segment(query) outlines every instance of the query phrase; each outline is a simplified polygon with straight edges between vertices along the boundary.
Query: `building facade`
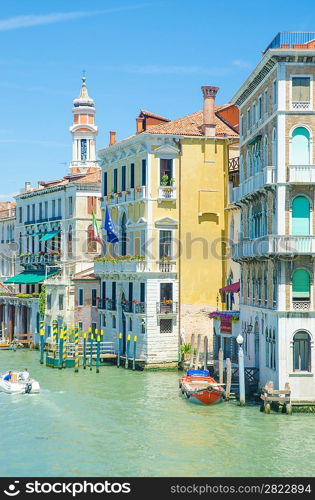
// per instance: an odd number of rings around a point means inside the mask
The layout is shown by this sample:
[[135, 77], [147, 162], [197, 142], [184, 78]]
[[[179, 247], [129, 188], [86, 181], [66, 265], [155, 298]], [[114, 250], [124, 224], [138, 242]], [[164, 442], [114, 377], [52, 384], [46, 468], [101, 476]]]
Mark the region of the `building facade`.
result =
[[314, 182], [314, 147], [313, 138], [315, 131], [314, 97], [315, 55], [315, 33], [279, 33], [264, 52], [260, 62], [232, 99], [240, 111], [240, 185], [233, 189], [233, 201], [241, 208], [240, 241], [233, 246], [233, 259], [241, 264], [241, 289], [240, 328], [245, 341], [246, 363], [259, 368], [261, 386], [271, 379], [276, 387], [282, 389], [286, 382], [290, 383], [293, 399], [315, 400], [315, 357], [314, 346], [315, 324], [314, 299]]
[[122, 332], [124, 349], [128, 335], [137, 335], [137, 357], [149, 365], [177, 363], [178, 359], [179, 338], [188, 340], [192, 333], [209, 334], [208, 311], [215, 308], [217, 303], [217, 290], [225, 284], [224, 271], [222, 260], [222, 244], [226, 221], [224, 209], [226, 205], [229, 150], [230, 145], [238, 142], [238, 114], [235, 106], [215, 106], [216, 87], [203, 87], [204, 109], [183, 118], [171, 121], [163, 117], [142, 110], [136, 120], [136, 135], [116, 143], [114, 131], [110, 133], [110, 145], [99, 152], [102, 169], [102, 210], [109, 209], [120, 239], [117, 245], [108, 244], [105, 255], [95, 261], [95, 272], [101, 279], [101, 326], [117, 345], [118, 334]]

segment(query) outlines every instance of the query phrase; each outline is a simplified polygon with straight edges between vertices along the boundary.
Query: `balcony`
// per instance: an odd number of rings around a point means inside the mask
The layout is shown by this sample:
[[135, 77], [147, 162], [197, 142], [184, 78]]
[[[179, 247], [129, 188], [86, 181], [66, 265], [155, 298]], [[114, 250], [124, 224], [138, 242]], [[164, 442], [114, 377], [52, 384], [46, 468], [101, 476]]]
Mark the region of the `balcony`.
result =
[[274, 166], [266, 166], [262, 171], [258, 172], [252, 176], [245, 180], [237, 187], [233, 188], [232, 197], [232, 202], [236, 202], [245, 197], [249, 194], [257, 190], [263, 189], [267, 185], [273, 185], [276, 180], [275, 176], [276, 170]]
[[26, 268], [30, 268], [37, 267], [35, 268], [43, 267], [46, 265], [54, 266], [59, 264], [61, 258], [61, 254], [59, 253], [47, 254], [23, 254], [19, 256], [20, 261], [20, 265]]
[[311, 111], [311, 102], [309, 101], [292, 101], [291, 104], [291, 110], [298, 111]]
[[156, 308], [157, 314], [164, 315], [173, 314], [177, 314], [178, 310], [178, 303], [171, 300], [166, 300], [168, 301], [157, 302], [156, 304]]
[[305, 183], [303, 184], [315, 183], [315, 165], [291, 165], [289, 166], [288, 177], [288, 182], [291, 183]]
[[293, 300], [292, 304], [293, 308], [293, 310], [302, 311], [309, 311], [311, 306], [310, 301], [303, 301]]
[[146, 198], [146, 186], [140, 186], [142, 187], [130, 188], [127, 190], [115, 193], [114, 192], [107, 195], [104, 199], [102, 206], [103, 208], [107, 205], [105, 204], [114, 205], [127, 202], [132, 202], [140, 200]]
[[145, 314], [146, 310], [146, 306], [145, 302], [135, 302], [134, 305], [134, 310], [135, 314]]
[[107, 260], [96, 260], [94, 263], [94, 271], [97, 275], [101, 275], [107, 273], [132, 273], [148, 271], [148, 266], [147, 262], [143, 259], [144, 260], [117, 260], [117, 262], [114, 258]]
[[172, 185], [173, 186], [159, 186], [158, 191], [158, 201], [176, 201], [176, 187]]
[[160, 272], [173, 272], [175, 271], [174, 266], [175, 268], [175, 263], [174, 261], [164, 260], [160, 260], [162, 261], [158, 261], [159, 269]]
[[290, 256], [291, 255], [299, 254], [310, 255], [315, 255], [315, 236], [297, 236], [287, 235], [279, 236], [271, 235], [249, 240], [243, 240], [232, 246], [232, 256], [233, 260], [241, 260], [245, 258], [261, 257], [278, 254]]
[[116, 311], [117, 309], [116, 300], [110, 299], [106, 300], [105, 298], [106, 306], [106, 310], [112, 311]]

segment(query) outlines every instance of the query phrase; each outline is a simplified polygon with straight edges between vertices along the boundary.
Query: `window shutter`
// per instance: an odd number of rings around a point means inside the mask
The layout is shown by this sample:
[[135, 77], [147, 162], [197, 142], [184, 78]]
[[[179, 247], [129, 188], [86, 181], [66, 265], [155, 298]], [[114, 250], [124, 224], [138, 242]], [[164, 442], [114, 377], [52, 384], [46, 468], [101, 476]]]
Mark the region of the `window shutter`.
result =
[[310, 206], [309, 201], [306, 197], [302, 196], [297, 196], [299, 197], [294, 198], [292, 205], [292, 235], [308, 235], [310, 232]]
[[92, 197], [88, 196], [88, 214], [92, 214]]
[[299, 269], [294, 272], [292, 282], [292, 293], [293, 299], [296, 298], [300, 299], [298, 298], [309, 299], [310, 297], [310, 277], [308, 271], [307, 271], [303, 269]]

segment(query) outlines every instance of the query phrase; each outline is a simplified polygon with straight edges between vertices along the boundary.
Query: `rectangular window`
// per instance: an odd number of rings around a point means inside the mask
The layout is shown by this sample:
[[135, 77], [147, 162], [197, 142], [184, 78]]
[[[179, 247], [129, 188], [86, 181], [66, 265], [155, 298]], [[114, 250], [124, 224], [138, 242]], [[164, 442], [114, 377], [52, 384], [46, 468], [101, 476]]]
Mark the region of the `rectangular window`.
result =
[[91, 303], [92, 307], [95, 307], [97, 304], [97, 289], [92, 289], [91, 292]]
[[272, 90], [273, 90], [272, 95], [272, 101], [274, 107], [277, 103], [277, 83], [276, 79], [273, 83]]
[[172, 323], [172, 319], [161, 319], [160, 322], [160, 333], [172, 333], [172, 328], [173, 324]]
[[122, 166], [121, 175], [121, 191], [125, 191], [126, 189], [126, 166], [124, 165]]
[[30, 220], [30, 205], [27, 205], [27, 222], [31, 221]]
[[40, 202], [39, 205], [39, 220], [42, 220], [43, 216], [42, 210], [43, 206], [42, 208], [42, 202]]
[[255, 125], [256, 123], [256, 104], [254, 103], [252, 107], [252, 124]]
[[73, 198], [72, 196], [68, 198], [68, 212], [70, 217], [73, 216]]
[[112, 282], [112, 300], [114, 304], [116, 301], [116, 282]]
[[106, 283], [104, 280], [102, 283], [102, 300], [105, 300], [106, 298]]
[[32, 221], [35, 221], [35, 204], [32, 204]]
[[62, 311], [64, 308], [64, 296], [63, 294], [59, 294], [59, 311]]
[[267, 88], [264, 92], [264, 111], [265, 115], [268, 115], [268, 90]]
[[132, 331], [133, 326], [132, 323], [132, 319], [130, 316], [129, 321], [129, 331]]
[[51, 294], [47, 294], [46, 299], [46, 305], [48, 310], [52, 309], [51, 308], [51, 302], [52, 304], [51, 298]]
[[145, 283], [140, 283], [140, 302], [144, 303], [145, 301]]
[[56, 215], [56, 201], [54, 200], [52, 200], [52, 217], [55, 217]]
[[88, 196], [87, 198], [88, 206], [88, 214], [92, 214], [93, 211], [96, 215], [96, 197], [92, 196]]
[[22, 223], [23, 214], [22, 209], [22, 207], [19, 207], [19, 223]]
[[115, 329], [116, 329], [116, 317], [114, 314], [112, 317], [112, 328]]
[[167, 186], [172, 184], [173, 172], [173, 160], [171, 159], [160, 159], [160, 185], [163, 186]]
[[97, 329], [97, 324], [94, 322], [93, 321], [91, 325], [92, 329], [92, 333], [94, 334], [96, 329]]
[[78, 322], [78, 327], [80, 332], [84, 331], [83, 330], [83, 322]]
[[118, 189], [118, 173], [117, 169], [114, 169], [113, 176], [113, 192], [116, 193], [117, 193]]
[[292, 102], [302, 102], [309, 103], [310, 101], [310, 77], [292, 77]]
[[84, 304], [84, 291], [81, 287], [78, 291], [78, 306], [83, 306]]
[[141, 186], [146, 186], [147, 181], [146, 168], [146, 159], [143, 159], [141, 165]]
[[261, 120], [262, 116], [262, 98], [263, 97], [259, 96], [258, 101], [257, 113], [258, 115], [258, 120]]
[[130, 165], [130, 188], [134, 188], [135, 186], [135, 165], [136, 164], [132, 163]]
[[107, 196], [108, 194], [108, 176], [107, 172], [104, 172], [103, 179], [103, 196]]
[[44, 215], [45, 219], [48, 219], [48, 201], [45, 201], [45, 206], [44, 204], [45, 210]]
[[240, 120], [240, 136], [242, 137], [244, 134], [244, 119], [243, 115], [241, 115]]
[[60, 217], [61, 217], [61, 211], [62, 213], [61, 206], [61, 200], [59, 197], [58, 202], [58, 211], [57, 215]]
[[130, 303], [131, 304], [133, 300], [133, 283], [131, 282], [129, 282], [128, 289], [128, 299]]
[[171, 258], [172, 256], [172, 231], [165, 230], [161, 230], [159, 233], [159, 257], [160, 259], [167, 258]]
[[251, 117], [250, 110], [247, 110], [247, 130], [249, 131], [251, 127]]
[[173, 284], [171, 283], [161, 283], [160, 286], [160, 300], [161, 302], [166, 301], [172, 301], [173, 299]]

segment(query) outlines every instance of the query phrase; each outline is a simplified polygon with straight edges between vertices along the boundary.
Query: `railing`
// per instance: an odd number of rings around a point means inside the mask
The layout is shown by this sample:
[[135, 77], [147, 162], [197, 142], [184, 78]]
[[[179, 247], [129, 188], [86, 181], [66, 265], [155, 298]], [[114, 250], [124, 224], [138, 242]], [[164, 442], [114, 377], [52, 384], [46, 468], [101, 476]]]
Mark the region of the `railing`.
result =
[[0, 210], [0, 219], [15, 217], [16, 213], [16, 208], [8, 208], [10, 209]]
[[131, 301], [123, 301], [125, 302], [121, 302], [121, 307], [124, 312], [131, 313], [133, 312], [133, 302]]
[[162, 272], [171, 272], [174, 270], [175, 262], [173, 261], [159, 261], [159, 271]]
[[174, 186], [159, 186], [158, 191], [158, 199], [161, 200], [175, 200], [176, 198], [176, 187]]
[[[100, 354], [115, 354], [115, 347], [114, 342], [107, 342], [103, 341], [105, 342], [100, 342]], [[66, 351], [67, 357], [75, 357], [75, 343], [71, 342], [67, 342], [66, 347]], [[78, 344], [78, 353], [81, 358], [83, 355], [83, 342], [80, 340]], [[92, 349], [92, 355], [95, 356], [97, 355], [97, 343], [94, 338]], [[91, 348], [89, 338], [86, 344], [86, 354], [87, 356], [91, 354]], [[56, 355], [59, 355], [59, 343], [57, 342], [55, 346], [55, 351]]]
[[239, 171], [239, 157], [236, 157], [229, 159], [228, 164], [228, 169], [229, 173], [235, 172]]
[[273, 254], [283, 254], [287, 255], [296, 254], [315, 254], [315, 236], [297, 236], [287, 235], [279, 236], [271, 235], [249, 240], [243, 240], [232, 246], [232, 258], [236, 260], [244, 258], [263, 256]]
[[121, 192], [111, 193], [105, 197], [104, 196], [104, 201], [102, 205], [103, 207], [107, 204], [113, 205], [125, 202], [129, 202], [136, 201], [142, 199], [146, 197], [146, 186], [140, 186], [142, 187], [130, 188], [127, 190]]
[[315, 165], [290, 165], [289, 167], [288, 178], [288, 182], [293, 183], [315, 183]]
[[173, 301], [169, 302], [165, 302], [164, 301], [160, 302], [157, 302], [156, 305], [157, 314], [173, 314], [178, 312], [178, 303]]
[[112, 299], [110, 299], [106, 301], [106, 309], [112, 311], [116, 311], [116, 301]]
[[61, 256], [60, 254], [55, 254], [49, 255], [51, 254], [36, 255], [33, 254], [29, 255], [22, 255], [19, 257], [21, 266], [26, 267], [30, 266], [41, 267], [45, 266], [46, 264], [51, 265], [57, 264], [60, 260]]
[[127, 260], [123, 261], [112, 262], [108, 261], [96, 261], [94, 264], [94, 270], [95, 274], [100, 275], [106, 273], [129, 272], [141, 272], [148, 271], [148, 265], [146, 261]]
[[144, 314], [146, 311], [146, 306], [145, 302], [139, 302], [134, 304], [134, 310], [135, 314]]
[[292, 304], [294, 310], [302, 311], [306, 311], [310, 310], [310, 301], [298, 301], [293, 299]]
[[274, 166], [266, 166], [263, 170], [258, 172], [252, 176], [246, 179], [237, 187], [233, 188], [232, 198], [232, 202], [235, 202], [246, 196], [251, 193], [259, 189], [261, 189], [266, 185], [271, 185], [275, 183], [275, 174], [276, 170]]
[[[126, 301], [120, 303], [121, 307], [123, 311], [128, 313], [143, 314], [146, 312], [146, 305], [144, 302]], [[102, 310], [112, 310], [112, 311], [116, 310], [116, 303], [113, 304], [113, 301], [110, 299], [101, 299], [103, 298], [99, 299], [98, 308]]]
[[292, 101], [291, 104], [291, 109], [294, 110], [300, 110], [307, 111], [311, 110], [311, 105], [310, 101]]

